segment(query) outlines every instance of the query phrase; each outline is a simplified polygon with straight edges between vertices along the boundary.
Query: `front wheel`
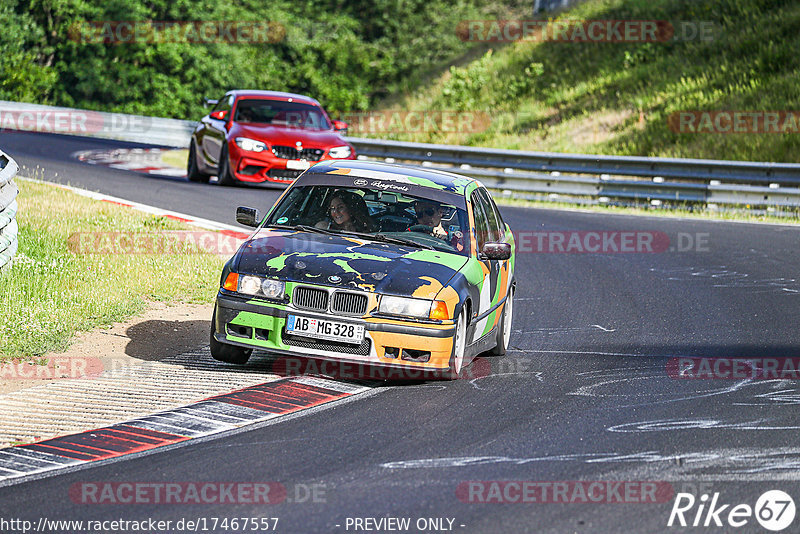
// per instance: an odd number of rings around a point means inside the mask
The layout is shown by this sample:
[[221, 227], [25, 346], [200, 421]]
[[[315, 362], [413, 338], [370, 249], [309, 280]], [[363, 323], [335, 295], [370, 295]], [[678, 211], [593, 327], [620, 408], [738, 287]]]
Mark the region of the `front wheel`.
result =
[[246, 364], [252, 353], [252, 349], [248, 349], [236, 346], [221, 343], [215, 339], [216, 318], [214, 313], [212, 320], [210, 340], [210, 350], [212, 358], [216, 360], [228, 363], [240, 365]]
[[449, 364], [449, 368], [444, 377], [451, 380], [458, 378], [464, 365], [466, 346], [466, 334], [468, 317], [466, 304], [462, 308], [457, 320], [453, 341], [453, 347]]
[[501, 356], [506, 354], [509, 345], [509, 341], [512, 329], [513, 311], [513, 304], [514, 288], [512, 287], [509, 291], [504, 307], [502, 318], [498, 321], [496, 339], [496, 346], [491, 350], [491, 354]]
[[235, 178], [231, 173], [228, 154], [227, 141], [223, 146], [218, 164], [218, 184], [226, 186], [233, 185], [237, 182]]
[[208, 174], [201, 172], [197, 164], [196, 144], [193, 138], [190, 143], [189, 154], [187, 162], [187, 177], [190, 181], [200, 183], [208, 183], [210, 178]]

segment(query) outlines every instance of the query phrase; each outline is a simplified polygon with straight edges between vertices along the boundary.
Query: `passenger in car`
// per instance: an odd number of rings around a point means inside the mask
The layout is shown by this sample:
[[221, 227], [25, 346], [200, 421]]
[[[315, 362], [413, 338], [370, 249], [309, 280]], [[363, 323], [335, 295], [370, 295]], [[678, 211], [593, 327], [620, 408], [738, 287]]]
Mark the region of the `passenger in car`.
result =
[[370, 233], [377, 231], [377, 226], [370, 216], [366, 203], [360, 195], [349, 191], [342, 190], [338, 190], [333, 193], [330, 201], [326, 218], [314, 225], [319, 228]]

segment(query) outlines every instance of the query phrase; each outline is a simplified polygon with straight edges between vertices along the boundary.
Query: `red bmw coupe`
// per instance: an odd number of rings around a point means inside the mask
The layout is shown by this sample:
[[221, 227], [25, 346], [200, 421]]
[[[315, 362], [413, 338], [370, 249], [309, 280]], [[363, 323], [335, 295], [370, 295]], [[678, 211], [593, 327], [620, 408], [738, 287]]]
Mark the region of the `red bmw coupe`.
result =
[[227, 93], [219, 100], [205, 100], [214, 109], [201, 119], [192, 135], [187, 166], [188, 179], [197, 182], [208, 182], [211, 175], [216, 175], [220, 184], [231, 185], [238, 182], [288, 184], [313, 163], [321, 160], [338, 159], [356, 159], [354, 147], [346, 142], [340, 133], [346, 131], [348, 125], [341, 121], [332, 121], [318, 102], [310, 97], [290, 93], [249, 90], [234, 90]]

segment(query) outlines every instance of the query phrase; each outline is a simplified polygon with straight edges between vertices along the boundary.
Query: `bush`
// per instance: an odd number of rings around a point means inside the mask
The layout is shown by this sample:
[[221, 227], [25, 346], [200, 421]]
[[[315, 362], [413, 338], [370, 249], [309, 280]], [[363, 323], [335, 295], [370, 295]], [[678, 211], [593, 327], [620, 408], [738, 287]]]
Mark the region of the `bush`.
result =
[[[231, 88], [250, 88], [298, 92], [317, 97], [333, 114], [368, 108], [377, 98], [414, 85], [427, 71], [463, 52], [465, 44], [458, 39], [455, 29], [459, 21], [477, 16], [490, 0], [362, 0], [350, 2], [298, 0], [219, 2], [212, 0], [113, 0], [101, 3], [84, 0], [6, 0], [12, 2], [0, 10], [7, 25], [0, 39], [4, 52], [13, 51], [0, 60], [0, 94], [2, 98], [101, 110], [183, 118], [202, 115], [201, 96], [217, 97]], [[132, 42], [117, 44], [85, 41], [87, 21], [198, 21], [273, 21], [285, 28], [285, 38], [276, 43], [230, 43], [196, 44], [184, 42]]]

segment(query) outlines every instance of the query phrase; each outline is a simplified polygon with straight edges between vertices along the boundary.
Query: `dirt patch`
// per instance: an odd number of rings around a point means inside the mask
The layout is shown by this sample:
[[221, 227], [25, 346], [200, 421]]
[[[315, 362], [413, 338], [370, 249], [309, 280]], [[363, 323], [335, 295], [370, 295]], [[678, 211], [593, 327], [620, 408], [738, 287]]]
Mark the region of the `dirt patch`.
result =
[[573, 139], [575, 146], [589, 146], [608, 141], [616, 135], [630, 118], [638, 115], [630, 110], [621, 110], [619, 111], [611, 111], [604, 113], [595, 113], [581, 120], [567, 133], [567, 137]]
[[148, 308], [146, 312], [135, 318], [79, 335], [67, 351], [60, 353], [49, 353], [42, 358], [48, 361], [47, 367], [29, 363], [17, 363], [4, 364], [0, 376], [0, 395], [64, 379], [78, 378], [105, 370], [117, 369], [144, 361], [156, 361], [183, 353], [198, 347], [208, 344], [213, 304], [192, 305], [182, 304], [170, 306], [155, 301]]

